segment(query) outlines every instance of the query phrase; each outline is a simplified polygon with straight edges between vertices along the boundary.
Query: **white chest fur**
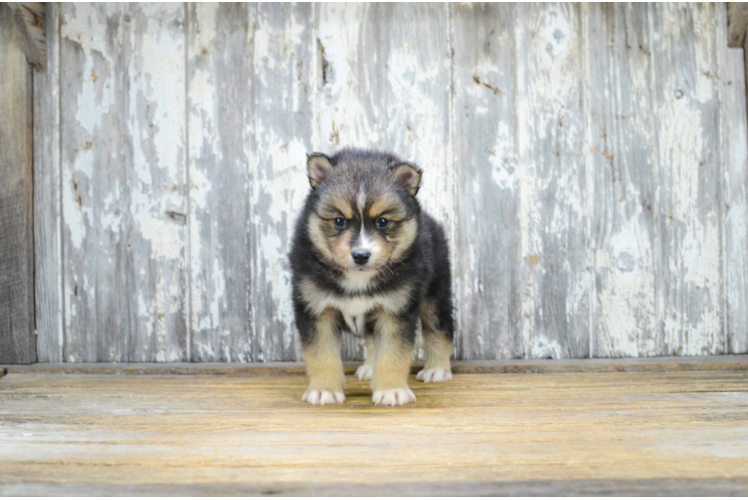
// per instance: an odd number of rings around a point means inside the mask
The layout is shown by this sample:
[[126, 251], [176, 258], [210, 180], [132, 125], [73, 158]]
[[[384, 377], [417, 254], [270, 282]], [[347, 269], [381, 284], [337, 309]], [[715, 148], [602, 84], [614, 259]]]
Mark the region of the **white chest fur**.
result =
[[301, 283], [300, 289], [308, 310], [317, 317], [326, 309], [331, 308], [337, 309], [342, 313], [348, 327], [352, 333], [363, 334], [365, 314], [370, 311], [380, 307], [389, 313], [396, 314], [408, 303], [410, 292], [409, 288], [404, 288], [386, 293], [344, 296], [337, 295], [320, 289], [311, 281], [306, 280]]

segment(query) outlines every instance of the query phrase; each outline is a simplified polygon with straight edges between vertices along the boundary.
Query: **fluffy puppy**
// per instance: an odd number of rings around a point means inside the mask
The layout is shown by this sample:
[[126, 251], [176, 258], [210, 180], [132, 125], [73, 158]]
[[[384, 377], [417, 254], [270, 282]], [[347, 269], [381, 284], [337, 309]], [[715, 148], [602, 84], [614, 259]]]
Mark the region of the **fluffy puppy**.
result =
[[317, 153], [308, 156], [308, 176], [312, 188], [296, 226], [290, 256], [293, 275], [293, 299], [296, 324], [300, 333], [309, 386], [301, 400], [314, 404], [343, 403], [345, 379], [341, 357], [341, 331], [345, 329], [365, 337], [367, 360], [355, 373], [361, 380], [370, 380], [376, 405], [402, 405], [416, 401], [407, 384], [416, 334], [417, 322], [421, 318], [427, 361], [417, 378], [426, 382], [448, 381], [452, 378], [450, 358], [454, 328], [452, 309], [450, 266], [447, 242], [442, 227], [422, 210], [416, 198], [421, 178], [421, 169], [388, 153], [344, 148], [332, 157]]

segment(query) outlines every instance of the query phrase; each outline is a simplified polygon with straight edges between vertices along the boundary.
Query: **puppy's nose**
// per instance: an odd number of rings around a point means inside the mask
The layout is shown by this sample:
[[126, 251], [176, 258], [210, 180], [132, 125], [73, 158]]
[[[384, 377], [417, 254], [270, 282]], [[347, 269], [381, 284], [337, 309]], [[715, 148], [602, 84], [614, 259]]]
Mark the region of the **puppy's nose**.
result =
[[370, 257], [370, 252], [363, 250], [357, 250], [352, 252], [352, 257], [355, 263], [361, 265], [366, 264]]

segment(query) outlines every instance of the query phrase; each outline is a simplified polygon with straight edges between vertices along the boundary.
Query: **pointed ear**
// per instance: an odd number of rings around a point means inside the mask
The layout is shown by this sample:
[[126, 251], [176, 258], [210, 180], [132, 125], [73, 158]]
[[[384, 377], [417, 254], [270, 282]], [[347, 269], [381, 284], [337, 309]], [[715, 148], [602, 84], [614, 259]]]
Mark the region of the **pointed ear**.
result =
[[330, 160], [327, 156], [321, 153], [313, 153], [308, 156], [307, 162], [308, 176], [312, 188], [316, 189], [317, 185], [324, 179], [332, 168]]
[[422, 171], [414, 166], [406, 163], [402, 163], [393, 170], [393, 173], [398, 182], [408, 191], [411, 196], [415, 196], [419, 190]]

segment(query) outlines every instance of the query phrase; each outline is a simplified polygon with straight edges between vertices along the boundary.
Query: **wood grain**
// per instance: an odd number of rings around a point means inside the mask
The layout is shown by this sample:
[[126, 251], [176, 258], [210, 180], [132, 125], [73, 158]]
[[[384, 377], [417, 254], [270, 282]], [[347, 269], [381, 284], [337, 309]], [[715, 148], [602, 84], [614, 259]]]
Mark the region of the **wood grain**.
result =
[[46, 37], [49, 47], [46, 72], [34, 74], [34, 192], [35, 288], [37, 343], [38, 361], [43, 362], [63, 362], [64, 334], [63, 276], [61, 200], [60, 137], [60, 87], [59, 44], [60, 12], [57, 4], [49, 2], [46, 14]]
[[248, 4], [199, 4], [188, 5], [187, 28], [187, 80], [189, 205], [190, 301], [191, 360], [200, 362], [213, 361], [253, 361], [254, 343], [251, 291], [253, 262], [250, 248], [253, 244], [250, 193], [252, 188], [250, 166], [253, 162], [255, 109], [253, 97], [252, 53], [255, 24], [255, 7]]
[[525, 265], [520, 254], [519, 186], [517, 139], [518, 120], [515, 107], [517, 92], [515, 85], [516, 63], [514, 47], [515, 6], [508, 4], [455, 4], [451, 7], [453, 58], [453, 121], [454, 167], [457, 171], [456, 194], [460, 206], [454, 215], [455, 275], [457, 311], [461, 333], [457, 356], [464, 359], [491, 359], [524, 357], [524, 350], [520, 320], [520, 269]]
[[[452, 362], [453, 372], [457, 374], [536, 373], [585, 373], [640, 372], [705, 371], [719, 370], [728, 371], [748, 371], [748, 355], [722, 355], [717, 356], [626, 358], [571, 359], [556, 360], [542, 359], [526, 359], [469, 361], [457, 360]], [[27, 365], [0, 365], [0, 371], [7, 370], [13, 373], [27, 373], [113, 375], [203, 375], [258, 376], [301, 375], [305, 373], [304, 364], [300, 362], [275, 362], [235, 363], [218, 362], [213, 363], [38, 363]], [[360, 363], [355, 361], [344, 362], [345, 373], [352, 376]], [[411, 366], [411, 374], [415, 375], [424, 364], [416, 362]]]
[[114, 4], [60, 4], [60, 88], [62, 199], [65, 325], [64, 360], [69, 362], [96, 361], [126, 361], [130, 327], [127, 273], [128, 243], [125, 230], [126, 220], [130, 216], [127, 201], [127, 115], [125, 105], [127, 95], [125, 75], [126, 61], [123, 44], [125, 22], [123, 8]]
[[727, 353], [748, 353], [748, 141], [745, 140], [748, 134], [746, 103], [746, 75], [743, 63], [745, 55], [738, 50], [725, 49], [722, 67], [724, 75], [719, 83], [723, 108], [731, 110], [730, 114], [720, 114], [723, 135], [722, 139], [723, 155], [723, 173], [722, 196], [723, 200], [724, 242], [723, 269], [725, 293], [725, 332]]
[[702, 355], [723, 353], [726, 349], [723, 332], [723, 294], [720, 268], [721, 238], [720, 166], [721, 156], [717, 81], [719, 70], [715, 48], [717, 6], [712, 4], [694, 5], [689, 10], [668, 4], [651, 8], [654, 42], [651, 48], [654, 74], [653, 85], [654, 104], [658, 111], [655, 122], [658, 144], [658, 170], [659, 198], [655, 207], [658, 216], [659, 260], [657, 285], [663, 340], [663, 354]]
[[748, 26], [748, 5], [742, 2], [727, 2], [727, 24], [728, 46], [732, 48], [743, 48], [746, 37], [746, 29]]
[[0, 380], [0, 414], [4, 456], [0, 469], [0, 493], [9, 494], [135, 491], [166, 494], [189, 491], [222, 493], [349, 492], [384, 494], [394, 491], [433, 491], [437, 484], [446, 492], [546, 492], [576, 491], [581, 494], [607, 490], [607, 494], [633, 493], [659, 487], [673, 492], [720, 491], [748, 494], [748, 463], [745, 416], [748, 405], [748, 377], [745, 371], [712, 371], [457, 375], [450, 384], [411, 383], [418, 402], [403, 408], [372, 407], [368, 384], [349, 376], [346, 405], [314, 407], [299, 401], [307, 380], [300, 375], [254, 377], [70, 375], [11, 372]]
[[585, 139], [583, 98], [584, 94], [582, 43], [582, 12], [579, 4], [525, 4], [517, 7], [515, 25], [517, 142], [518, 146], [519, 210], [522, 260], [520, 297], [524, 356], [538, 358], [576, 358], [589, 356], [591, 262], [588, 250], [589, 190], [583, 157]]
[[14, 24], [12, 10], [3, 4], [0, 9], [0, 105], [0, 195], [0, 363], [30, 363], [36, 361], [36, 344], [34, 324], [34, 269], [33, 196], [33, 134], [32, 73], [22, 49]]
[[166, 4], [131, 4], [124, 8], [122, 48], [125, 64], [121, 78], [126, 90], [123, 113], [127, 121], [120, 133], [125, 145], [124, 183], [126, 200], [122, 229], [127, 242], [125, 267], [129, 324], [126, 359], [132, 361], [171, 362], [187, 360], [187, 296], [186, 219], [188, 210], [186, 173], [185, 60], [185, 8], [180, 3]]
[[579, 480], [549, 480], [445, 482], [441, 481], [425, 482], [337, 483], [333, 486], [317, 482], [295, 483], [286, 482], [254, 484], [209, 483], [184, 485], [164, 484], [117, 485], [73, 483], [48, 484], [42, 482], [5, 485], [0, 485], [0, 492], [6, 496], [112, 496], [135, 496], [147, 493], [156, 496], [336, 496], [344, 497], [369, 496], [543, 496], [630, 496], [744, 496], [746, 491], [745, 481], [741, 479], [707, 478], [701, 479], [678, 478], [672, 479], [614, 480], [599, 479]]
[[46, 2], [7, 2], [14, 14], [14, 19], [17, 32], [21, 45], [29, 63], [33, 65], [39, 72], [45, 72], [47, 68], [47, 48], [46, 37], [47, 31], [45, 26], [46, 20]]
[[181, 6], [97, 5], [70, 5], [62, 7], [61, 45], [63, 206], [66, 310], [65, 358], [70, 361], [178, 361], [186, 359], [186, 279], [185, 250], [186, 186], [184, 105], [184, 10]]
[[657, 147], [651, 90], [652, 80], [652, 60], [648, 10], [636, 5], [612, 4], [588, 4], [584, 6], [585, 15], [586, 85], [585, 99], [587, 147], [585, 153], [593, 205], [590, 216], [590, 256], [594, 263], [595, 281], [592, 293], [593, 320], [590, 355], [596, 357], [655, 356], [662, 354], [657, 301], [655, 290], [658, 273], [656, 254], [658, 241], [656, 208], [657, 204]]

